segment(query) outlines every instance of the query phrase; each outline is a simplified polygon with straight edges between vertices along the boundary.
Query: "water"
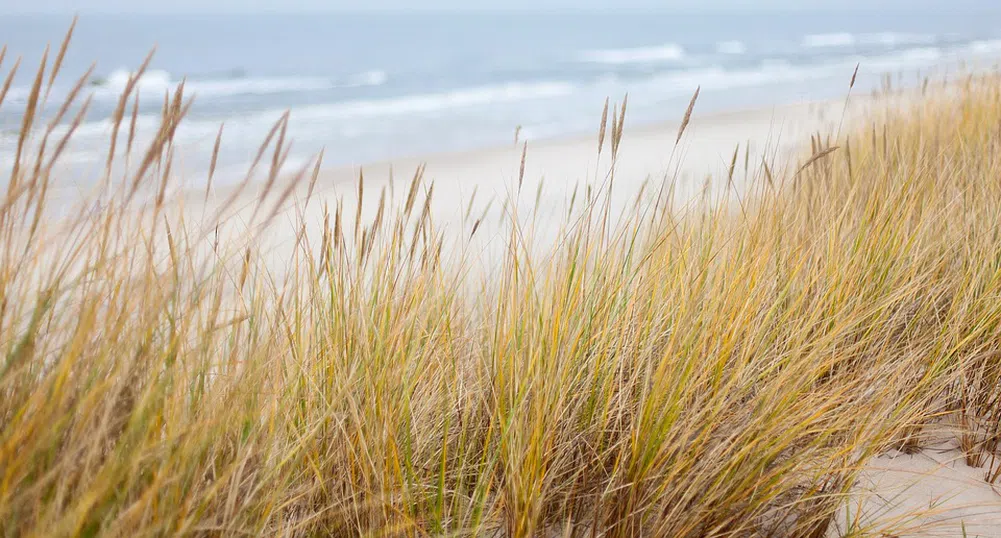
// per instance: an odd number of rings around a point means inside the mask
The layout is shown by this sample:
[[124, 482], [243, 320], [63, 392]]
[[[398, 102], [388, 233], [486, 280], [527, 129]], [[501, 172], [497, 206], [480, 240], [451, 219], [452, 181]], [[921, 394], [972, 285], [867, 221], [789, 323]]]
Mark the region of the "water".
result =
[[[587, 13], [450, 13], [192, 16], [86, 16], [81, 19], [52, 102], [94, 61], [98, 63], [91, 86], [95, 103], [66, 159], [81, 165], [101, 162], [97, 150], [107, 146], [109, 115], [128, 76], [155, 43], [158, 48], [149, 72], [141, 82], [140, 134], [148, 138], [156, 124], [163, 97], [184, 75], [197, 103], [177, 136], [188, 166], [205, 167], [220, 124], [225, 122], [222, 168], [234, 172], [243, 170], [274, 121], [291, 108], [292, 165], [326, 147], [326, 164], [354, 164], [431, 152], [463, 150], [511, 142], [519, 125], [522, 138], [535, 139], [595, 132], [604, 97], [628, 94], [631, 126], [678, 117], [697, 86], [703, 87], [698, 112], [843, 96], [856, 63], [861, 63], [860, 90], [874, 87], [884, 72], [902, 73], [912, 83], [918, 73], [962, 59], [991, 62], [1001, 54], [1001, 7], [993, 10], [930, 10], [846, 12], [773, 12], [757, 14]], [[25, 66], [35, 66], [46, 42], [58, 43], [70, 19], [52, 16], [0, 16], [0, 39], [9, 45], [9, 54], [25, 56]], [[0, 161], [9, 161], [32, 75], [27, 68], [18, 77], [0, 113]]]

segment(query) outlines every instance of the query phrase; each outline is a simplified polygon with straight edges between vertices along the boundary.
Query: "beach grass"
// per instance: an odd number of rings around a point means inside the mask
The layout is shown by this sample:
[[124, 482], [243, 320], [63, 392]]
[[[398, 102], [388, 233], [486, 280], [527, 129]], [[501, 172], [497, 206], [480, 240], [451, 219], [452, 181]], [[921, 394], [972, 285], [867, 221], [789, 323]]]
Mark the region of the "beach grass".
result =
[[[335, 204], [314, 237], [303, 221], [287, 271], [277, 275], [254, 248], [213, 241], [213, 226], [194, 226], [169, 208], [173, 135], [190, 105], [181, 88], [165, 100], [159, 134], [127, 165], [115, 161], [122, 148], [108, 147], [107, 171], [90, 197], [52, 215], [60, 154], [84, 115], [86, 78], [82, 78], [58, 118], [42, 121], [38, 111], [59, 71], [65, 46], [40, 67], [23, 112], [19, 148], [0, 208], [0, 536], [792, 536], [827, 537], [868, 461], [886, 451], [920, 451], [929, 429], [953, 430], [968, 462], [982, 468], [987, 482], [999, 482], [1001, 425], [1001, 84], [994, 75], [977, 76], [890, 107], [880, 125], [849, 126], [841, 137], [804, 140], [803, 164], [788, 171], [749, 161], [750, 195], [718, 197], [676, 209], [668, 180], [619, 218], [610, 219], [609, 181], [598, 182], [567, 212], [559, 242], [539, 248], [511, 203], [502, 259], [487, 278], [466, 264], [428, 212], [434, 184], [415, 174], [402, 204], [382, 203], [372, 220]], [[254, 213], [261, 226], [308, 200], [321, 166], [316, 161], [282, 181], [287, 117], [263, 144], [259, 166], [269, 169]], [[131, 84], [121, 97], [110, 145], [133, 145], [135, 88]], [[608, 158], [619, 146], [624, 108], [602, 120], [599, 150]], [[895, 531], [857, 519], [841, 532], [847, 536], [891, 536]], [[375, 189], [360, 180], [358, 198]]]

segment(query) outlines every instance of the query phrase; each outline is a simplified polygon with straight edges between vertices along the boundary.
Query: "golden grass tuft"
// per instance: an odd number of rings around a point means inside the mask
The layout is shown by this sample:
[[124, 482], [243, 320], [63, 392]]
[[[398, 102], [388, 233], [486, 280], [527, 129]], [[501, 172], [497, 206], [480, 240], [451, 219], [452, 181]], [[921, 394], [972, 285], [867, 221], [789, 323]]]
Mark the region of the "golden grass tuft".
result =
[[[793, 182], [783, 183], [764, 162], [739, 214], [723, 203], [676, 213], [665, 200], [636, 208], [606, 234], [607, 206], [600, 191], [568, 214], [564, 238], [541, 258], [524, 247], [522, 230], [511, 229], [500, 272], [469, 295], [471, 272], [448, 256], [428, 211], [433, 190], [416, 171], [403, 207], [381, 201], [375, 221], [345, 222], [340, 201], [325, 216], [320, 245], [311, 244], [303, 221], [289, 274], [273, 275], [254, 250], [215, 242], [208, 256], [201, 247], [211, 234], [166, 210], [173, 133], [190, 105], [180, 87], [165, 103], [161, 127], [136, 168], [112, 179], [111, 149], [106, 180], [78, 214], [47, 218], [52, 149], [32, 144], [36, 103], [48, 93], [42, 64], [25, 116], [20, 145], [35, 150], [39, 168], [25, 152], [13, 166], [0, 217], [0, 536], [638, 536], [824, 536], [869, 458], [906, 442], [920, 447], [923, 430], [950, 419], [965, 426], [960, 435], [968, 460], [984, 465], [987, 480], [999, 480], [1001, 337], [1001, 85], [995, 77], [978, 78], [957, 90], [932, 92], [902, 113], [891, 112], [881, 135], [857, 136], [817, 149]], [[254, 212], [265, 226], [294, 194], [280, 184], [288, 116], [276, 125], [256, 156], [255, 167], [275, 141], [267, 181]], [[612, 112], [612, 155], [617, 154], [626, 102]], [[294, 175], [312, 191], [320, 166], [316, 162]], [[130, 84], [114, 117], [117, 132], [135, 84]], [[677, 137], [681, 139], [698, 95], [696, 91]], [[606, 103], [597, 149], [602, 150], [608, 107]]]

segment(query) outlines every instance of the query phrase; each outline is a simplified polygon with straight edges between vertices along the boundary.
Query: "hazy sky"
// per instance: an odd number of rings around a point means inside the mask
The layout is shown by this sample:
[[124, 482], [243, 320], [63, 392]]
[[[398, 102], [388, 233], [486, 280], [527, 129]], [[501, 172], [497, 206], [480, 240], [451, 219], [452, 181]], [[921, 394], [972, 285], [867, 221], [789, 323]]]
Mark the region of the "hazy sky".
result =
[[716, 9], [813, 8], [868, 8], [916, 6], [927, 8], [988, 7], [999, 0], [393, 0], [392, 0], [0, 0], [0, 12], [40, 12], [61, 13], [84, 12], [255, 12], [372, 9], [392, 10], [415, 9], [523, 9], [595, 9], [610, 8], [708, 10]]

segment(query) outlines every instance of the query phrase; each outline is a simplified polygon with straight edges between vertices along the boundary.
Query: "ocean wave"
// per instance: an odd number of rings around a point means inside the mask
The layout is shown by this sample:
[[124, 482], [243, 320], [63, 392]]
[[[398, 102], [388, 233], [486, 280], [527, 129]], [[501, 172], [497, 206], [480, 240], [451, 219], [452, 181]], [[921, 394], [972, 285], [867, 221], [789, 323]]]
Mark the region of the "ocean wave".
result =
[[[850, 77], [855, 66], [859, 64], [863, 72], [871, 74], [902, 69], [918, 68], [934, 64], [946, 57], [946, 52], [936, 47], [918, 47], [892, 53], [866, 56], [858, 55], [847, 55], [824, 62], [796, 65], [782, 59], [764, 60], [755, 67], [735, 69], [726, 69], [721, 66], [716, 66], [678, 71], [659, 75], [650, 82], [654, 86], [680, 95], [690, 93], [698, 85], [704, 90], [728, 90], [777, 84], [801, 82], [823, 77], [838, 76]], [[1001, 40], [995, 44], [1001, 48]]]
[[826, 48], [847, 47], [854, 46], [857, 40], [854, 34], [848, 33], [829, 33], [825, 34], [813, 34], [805, 36], [802, 40], [802, 45], [807, 48]]
[[717, 50], [720, 54], [735, 55], [741, 55], [747, 53], [747, 47], [742, 41], [725, 41], [717, 44]]
[[806, 80], [835, 72], [835, 67], [843, 67], [849, 77], [851, 73], [847, 61], [827, 64], [794, 65], [783, 59], [766, 59], [754, 66], [739, 68], [728, 68], [721, 65], [716, 65], [663, 72], [641, 81], [624, 79], [617, 75], [606, 75], [597, 80], [597, 84], [604, 92], [621, 91], [654, 92], [659, 96], [670, 96], [689, 95], [699, 86], [702, 90], [720, 91], [796, 81]]
[[[151, 91], [160, 92], [167, 91], [173, 88], [171, 81], [171, 76], [168, 72], [160, 70], [146, 70], [135, 83], [135, 87], [141, 92], [147, 92]], [[110, 93], [117, 96], [127, 87], [134, 74], [127, 69], [118, 69], [110, 74], [103, 80], [97, 80], [92, 84], [101, 89], [101, 93]]]
[[586, 63], [594, 63], [614, 65], [619, 65], [643, 63], [674, 62], [684, 60], [686, 55], [683, 47], [675, 44], [668, 44], [660, 46], [616, 49], [596, 50], [586, 51], [579, 56], [579, 60]]
[[475, 106], [508, 103], [536, 99], [554, 98], [569, 95], [575, 90], [574, 85], [566, 82], [546, 82], [528, 83], [512, 82], [507, 84], [461, 89], [439, 93], [414, 95], [374, 100], [359, 100], [323, 105], [316, 105], [293, 110], [293, 117], [297, 119], [318, 120], [330, 120], [357, 117], [389, 116], [426, 113]]
[[[211, 98], [321, 91], [339, 88], [377, 86], [385, 84], [389, 78], [386, 72], [379, 70], [372, 70], [348, 77], [341, 81], [320, 77], [231, 77], [227, 78], [189, 79], [185, 82], [185, 92], [204, 98]], [[175, 79], [166, 71], [153, 70], [145, 72], [135, 85], [141, 93], [173, 91], [181, 81]], [[112, 97], [117, 98], [126, 87], [132, 75], [128, 70], [118, 69], [103, 79], [95, 80], [96, 97]]]
[[937, 37], [929, 34], [886, 32], [863, 34], [858, 35], [846, 32], [838, 33], [814, 34], [805, 36], [802, 40], [802, 46], [809, 48], [844, 48], [859, 45], [878, 45], [888, 47], [929, 44], [936, 42]]
[[662, 88], [674, 94], [688, 94], [698, 86], [705, 90], [725, 90], [752, 87], [791, 81], [805, 80], [821, 73], [821, 66], [805, 67], [798, 67], [782, 62], [763, 62], [759, 67], [728, 70], [718, 66], [689, 70], [657, 76], [652, 82], [655, 87]]
[[1001, 52], [1001, 40], [980, 40], [969, 43], [968, 50], [974, 54], [993, 54]]
[[243, 95], [264, 95], [282, 93], [290, 93], [328, 90], [337, 86], [328, 80], [320, 78], [248, 78], [235, 80], [221, 80], [191, 81], [186, 83], [186, 91], [199, 97], [208, 98], [228, 97]]
[[867, 34], [863, 35], [860, 39], [861, 42], [867, 44], [878, 44], [886, 46], [916, 45], [931, 44], [937, 42], [937, 36], [928, 34], [881, 32], [883, 33]]
[[[130, 72], [126, 70], [117, 70], [105, 77], [92, 79], [90, 83], [96, 98], [117, 98], [129, 82]], [[172, 83], [169, 73], [164, 71], [152, 70], [146, 72], [135, 85], [143, 93], [152, 92], [161, 93], [167, 90], [171, 90], [177, 85]], [[27, 99], [31, 92], [31, 86], [12, 86], [6, 95], [5, 99], [15, 102], [21, 102]], [[56, 87], [54, 93], [57, 99], [65, 94], [66, 88], [62, 88], [62, 94], [60, 88]]]
[[[453, 109], [559, 97], [572, 93], [576, 89], [572, 84], [561, 82], [513, 83], [463, 89], [439, 93], [414, 95], [393, 98], [372, 100], [357, 100], [293, 108], [291, 112], [291, 119], [294, 124], [325, 122], [351, 118], [402, 116], [443, 111]], [[247, 142], [265, 132], [284, 114], [285, 110], [273, 109], [226, 120], [226, 140], [245, 135], [249, 137]], [[220, 120], [200, 120], [190, 120], [181, 124], [177, 134], [180, 140], [211, 140], [219, 129]], [[89, 138], [108, 136], [112, 131], [112, 122], [106, 119], [80, 125], [75, 132], [78, 137]], [[161, 119], [158, 115], [140, 115], [137, 119], [137, 130], [141, 133], [154, 132]], [[65, 125], [57, 130], [57, 136], [65, 132]]]

